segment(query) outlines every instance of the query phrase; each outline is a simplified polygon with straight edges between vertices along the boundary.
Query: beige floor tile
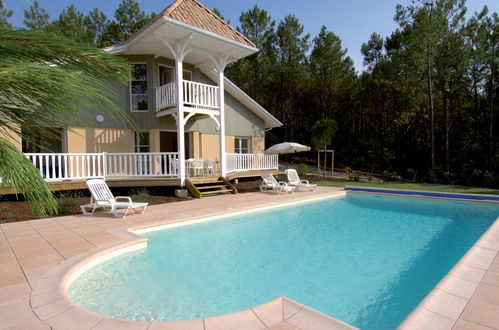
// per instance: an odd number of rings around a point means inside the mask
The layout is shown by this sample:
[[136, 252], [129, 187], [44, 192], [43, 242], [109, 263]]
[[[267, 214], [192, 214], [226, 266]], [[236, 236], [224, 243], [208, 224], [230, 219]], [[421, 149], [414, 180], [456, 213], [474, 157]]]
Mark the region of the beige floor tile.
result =
[[465, 280], [457, 276], [452, 274], [448, 274], [437, 286], [439, 288], [448, 293], [468, 299], [472, 296], [476, 289], [478, 285], [478, 283], [473, 282]]
[[33, 321], [37, 318], [33, 313], [29, 305], [29, 300], [18, 302], [0, 306], [0, 314], [1, 326], [6, 328], [14, 326], [20, 324]]
[[488, 271], [485, 275], [482, 281], [482, 283], [489, 284], [487, 285], [499, 286], [499, 272], [496, 272]]
[[284, 320], [287, 320], [298, 312], [304, 307], [303, 304], [301, 304], [297, 302], [286, 297], [282, 297], [283, 305], [283, 316]]
[[85, 311], [81, 308], [76, 306], [48, 319], [44, 322], [56, 329], [69, 329], [73, 330], [84, 329], [90, 329], [97, 325], [98, 323], [102, 321], [105, 316]]
[[466, 265], [463, 263], [459, 263], [451, 269], [450, 273], [469, 281], [479, 283], [485, 274], [486, 270], [481, 269], [474, 267]]
[[325, 329], [336, 330], [351, 330], [356, 328], [326, 315], [318, 312], [312, 309], [307, 307], [303, 307], [300, 311], [285, 321], [288, 323], [301, 329], [306, 330], [310, 329], [317, 330]]
[[133, 330], [147, 330], [149, 327], [151, 322], [143, 322], [126, 320], [106, 317], [91, 329], [99, 330], [103, 330], [116, 329], [124, 330], [128, 329]]
[[482, 325], [497, 329], [499, 328], [499, 306], [494, 305], [484, 302], [471, 300], [466, 307], [463, 312], [461, 316], [461, 320], [462, 319]]
[[258, 306], [252, 308], [253, 311], [263, 323], [267, 326], [275, 325], [284, 321], [283, 316], [283, 305], [282, 296], [271, 301]]
[[499, 287], [481, 283], [478, 287], [473, 296], [472, 299], [488, 303], [498, 305], [499, 307]]
[[151, 322], [150, 326], [149, 326], [148, 330], [204, 330], [204, 324], [203, 319], [197, 319], [193, 320], [183, 321], [159, 322]]
[[286, 322], [282, 322], [275, 325], [271, 326], [266, 329], [270, 330], [298, 330], [300, 329]]
[[423, 307], [419, 307], [415, 313], [413, 312], [399, 327], [399, 329], [408, 330], [447, 330], [452, 329], [455, 322], [455, 320], [436, 313], [432, 312], [428, 310]]
[[55, 316], [64, 312], [74, 307], [74, 305], [65, 299], [61, 299], [56, 301], [46, 304], [36, 308], [34, 308], [34, 312], [40, 319], [44, 321]]
[[250, 310], [244, 310], [239, 312], [238, 312], [204, 319], [205, 330], [233, 330], [231, 329], [248, 330], [262, 329], [266, 327], [259, 318]]
[[475, 323], [459, 319], [456, 323], [452, 329], [453, 330], [491, 330], [491, 328]]
[[31, 288], [25, 281], [24, 283], [6, 287], [0, 289], [0, 305], [11, 304], [15, 302], [23, 301], [28, 300], [31, 293]]

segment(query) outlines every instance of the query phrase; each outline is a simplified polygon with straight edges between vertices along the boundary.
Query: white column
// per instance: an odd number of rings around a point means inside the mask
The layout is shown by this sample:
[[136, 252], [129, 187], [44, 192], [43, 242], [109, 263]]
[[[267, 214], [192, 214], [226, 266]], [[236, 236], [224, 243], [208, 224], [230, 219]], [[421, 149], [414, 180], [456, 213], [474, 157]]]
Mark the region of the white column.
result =
[[177, 57], [175, 64], [176, 93], [177, 115], [177, 144], [179, 159], [178, 177], [180, 180], [180, 185], [183, 186], [185, 185], [186, 170], [185, 165], [185, 141], [184, 128], [183, 93], [183, 66], [182, 59]]
[[219, 117], [220, 127], [219, 133], [220, 165], [221, 176], [225, 177], [227, 172], [227, 163], [225, 143], [225, 122], [224, 99], [224, 79], [223, 66], [219, 64], [218, 71], [218, 84], [219, 90], [218, 88], [219, 109], [220, 113]]

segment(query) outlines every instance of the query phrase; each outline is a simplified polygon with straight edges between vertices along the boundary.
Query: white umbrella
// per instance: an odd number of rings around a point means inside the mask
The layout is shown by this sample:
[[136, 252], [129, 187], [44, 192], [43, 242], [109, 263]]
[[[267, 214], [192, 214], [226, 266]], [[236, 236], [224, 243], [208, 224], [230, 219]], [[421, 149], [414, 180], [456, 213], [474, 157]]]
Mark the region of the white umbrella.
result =
[[272, 146], [266, 150], [265, 149], [265, 154], [287, 154], [299, 152], [309, 151], [311, 148], [307, 146], [292, 142], [286, 142], [278, 144]]

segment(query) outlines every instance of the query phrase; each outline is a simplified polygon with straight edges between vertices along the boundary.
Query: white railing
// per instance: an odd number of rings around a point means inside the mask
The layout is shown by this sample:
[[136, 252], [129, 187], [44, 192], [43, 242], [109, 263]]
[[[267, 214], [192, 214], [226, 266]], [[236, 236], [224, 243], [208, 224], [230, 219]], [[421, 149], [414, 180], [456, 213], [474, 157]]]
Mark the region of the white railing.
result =
[[218, 87], [210, 85], [189, 81], [183, 81], [183, 96], [185, 105], [202, 107], [207, 108], [218, 108]]
[[258, 170], [278, 170], [278, 155], [252, 154], [227, 154], [227, 173], [238, 172]]
[[170, 82], [170, 83], [163, 85], [159, 87], [156, 87], [156, 110], [158, 111], [161, 109], [172, 107], [176, 105], [175, 96], [175, 82]]
[[76, 179], [107, 178], [112, 177], [178, 177], [178, 153], [31, 153], [25, 155], [40, 172], [43, 178], [47, 181], [58, 181]]
[[[183, 103], [188, 106], [212, 109], [219, 109], [218, 94], [218, 87], [216, 86], [190, 81], [183, 81]], [[176, 82], [171, 82], [156, 88], [156, 110], [157, 112], [176, 105]]]

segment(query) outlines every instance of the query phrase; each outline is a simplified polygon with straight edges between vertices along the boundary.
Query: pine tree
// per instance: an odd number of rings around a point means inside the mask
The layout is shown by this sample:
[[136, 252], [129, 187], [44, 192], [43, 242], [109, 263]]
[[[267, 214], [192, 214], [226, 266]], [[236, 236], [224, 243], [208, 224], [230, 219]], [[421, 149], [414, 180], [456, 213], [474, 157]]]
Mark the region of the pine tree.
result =
[[3, 6], [3, 2], [4, 1], [0, 0], [0, 29], [12, 29], [13, 27], [13, 25], [7, 21], [13, 14], [13, 11], [5, 8]]
[[29, 29], [34, 30], [42, 30], [46, 28], [49, 23], [49, 16], [45, 9], [40, 7], [38, 1], [34, 0], [34, 2], [29, 8], [29, 10], [24, 10], [24, 18], [23, 22], [25, 26]]

